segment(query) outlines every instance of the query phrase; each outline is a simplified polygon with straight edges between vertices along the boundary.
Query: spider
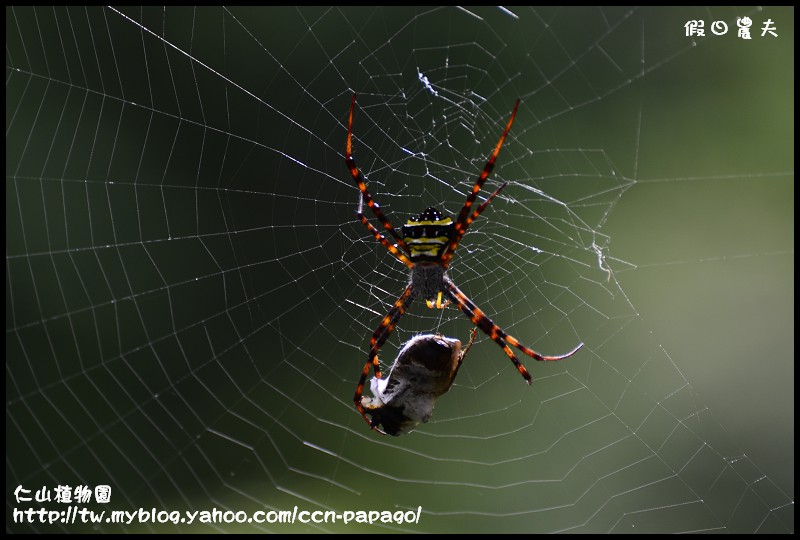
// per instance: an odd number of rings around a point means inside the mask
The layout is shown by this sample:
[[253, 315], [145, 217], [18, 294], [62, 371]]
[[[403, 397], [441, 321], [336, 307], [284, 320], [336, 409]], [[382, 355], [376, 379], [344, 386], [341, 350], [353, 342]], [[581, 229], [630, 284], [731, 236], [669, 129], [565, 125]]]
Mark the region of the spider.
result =
[[[494, 323], [451, 281], [446, 272], [456, 249], [470, 224], [479, 216], [508, 183], [503, 183], [481, 204], [473, 211], [472, 207], [482, 186], [494, 168], [496, 159], [516, 116], [519, 104], [517, 100], [504, 131], [464, 203], [455, 221], [434, 207], [429, 207], [416, 216], [410, 218], [398, 233], [372, 197], [352, 154], [352, 128], [356, 97], [354, 93], [350, 109], [346, 147], [345, 162], [360, 192], [360, 199], [357, 216], [375, 238], [395, 257], [410, 269], [410, 280], [403, 292], [372, 334], [368, 358], [362, 370], [354, 398], [355, 407], [372, 429], [376, 429], [380, 417], [367, 418], [367, 413], [375, 410], [376, 406], [369, 398], [362, 399], [363, 388], [371, 366], [374, 370], [376, 379], [381, 379], [378, 352], [414, 298], [421, 295], [429, 307], [442, 309], [452, 301], [456, 303], [463, 313], [479, 328], [500, 346], [527, 383], [531, 385], [531, 375], [518, 360], [509, 345], [514, 347], [538, 361], [557, 361], [570, 357], [582, 347], [582, 343], [569, 352], [559, 356], [544, 356], [525, 346]], [[363, 212], [364, 203], [370, 208], [388, 235], [392, 237], [393, 243], [368, 221]]]
[[[460, 340], [436, 334], [424, 334], [413, 337], [401, 349], [386, 378], [372, 378], [370, 386], [374, 398], [362, 397], [362, 405], [372, 418], [371, 425], [379, 433], [397, 436], [411, 431], [420, 423], [428, 422], [433, 412], [435, 401], [450, 389], [461, 365], [476, 336], [476, 329], [473, 327], [468, 345], [462, 351]], [[377, 427], [383, 425], [383, 430]]]

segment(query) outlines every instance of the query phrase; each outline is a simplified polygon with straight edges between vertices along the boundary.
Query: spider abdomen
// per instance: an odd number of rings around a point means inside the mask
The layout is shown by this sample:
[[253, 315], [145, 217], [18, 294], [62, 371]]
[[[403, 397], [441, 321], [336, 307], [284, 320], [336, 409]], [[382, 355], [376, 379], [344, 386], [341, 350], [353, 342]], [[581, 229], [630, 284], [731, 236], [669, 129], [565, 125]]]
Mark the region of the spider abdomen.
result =
[[445, 215], [435, 208], [429, 207], [417, 216], [410, 218], [402, 228], [403, 240], [409, 248], [409, 257], [412, 262], [435, 262], [441, 260], [443, 252], [452, 238], [454, 230], [454, 223], [451, 217]]

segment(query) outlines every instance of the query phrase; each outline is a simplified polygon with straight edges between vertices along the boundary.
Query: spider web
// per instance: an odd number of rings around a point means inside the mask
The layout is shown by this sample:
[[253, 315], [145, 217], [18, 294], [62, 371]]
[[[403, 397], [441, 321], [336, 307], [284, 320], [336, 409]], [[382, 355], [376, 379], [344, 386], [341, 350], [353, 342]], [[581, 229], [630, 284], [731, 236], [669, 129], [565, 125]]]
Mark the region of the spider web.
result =
[[[113, 495], [108, 510], [389, 510], [422, 510], [419, 524], [182, 525], [179, 530], [514, 532], [588, 532], [793, 531], [793, 68], [793, 9], [692, 9], [76, 8], [7, 8], [6, 403], [7, 530], [83, 530], [89, 526], [12, 522], [14, 508], [64, 505], [14, 503], [14, 489], [109, 484]], [[429, 205], [456, 214], [520, 96], [520, 112], [479, 201], [505, 180], [510, 183], [466, 234], [449, 270], [453, 281], [505, 330], [545, 355], [563, 354], [582, 341], [586, 347], [571, 359], [544, 365], [522, 358], [535, 380], [529, 388], [494, 342], [480, 334], [450, 392], [438, 402], [432, 421], [400, 439], [370, 433], [351, 401], [371, 333], [408, 282], [407, 271], [354, 218], [359, 195], [344, 165], [345, 120], [353, 91], [358, 92], [353, 151], [373, 194], [396, 227]], [[386, 366], [409, 337], [436, 331], [466, 341], [472, 324], [456, 309], [430, 310], [417, 300], [381, 352]], [[692, 19], [735, 21], [751, 16], [754, 39], [685, 37], [683, 24]], [[96, 524], [99, 531], [176, 530], [172, 524]], [[778, 38], [761, 38], [758, 29], [767, 18], [776, 22]]]

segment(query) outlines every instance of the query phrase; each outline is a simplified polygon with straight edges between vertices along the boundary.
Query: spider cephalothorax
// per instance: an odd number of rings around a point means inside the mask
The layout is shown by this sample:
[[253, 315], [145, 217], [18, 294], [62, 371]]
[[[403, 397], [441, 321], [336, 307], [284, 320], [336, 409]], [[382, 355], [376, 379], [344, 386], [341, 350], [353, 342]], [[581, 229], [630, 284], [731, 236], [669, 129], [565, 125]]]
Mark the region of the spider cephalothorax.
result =
[[[447, 276], [446, 272], [453, 255], [468, 227], [485, 209], [494, 197], [498, 195], [507, 184], [502, 184], [480, 205], [473, 211], [472, 207], [483, 184], [493, 169], [496, 159], [516, 116], [519, 104], [518, 99], [505, 129], [455, 220], [432, 207], [409, 219], [398, 234], [371, 195], [352, 154], [352, 127], [356, 98], [354, 93], [351, 104], [345, 158], [346, 164], [361, 194], [357, 216], [375, 238], [394, 256], [410, 268], [411, 278], [406, 288], [372, 335], [369, 355], [361, 374], [354, 398], [356, 408], [372, 428], [377, 429], [377, 424], [366, 416], [377, 407], [371, 400], [363, 397], [363, 388], [371, 365], [374, 370], [376, 379], [381, 380], [378, 352], [415, 296], [422, 296], [429, 307], [443, 308], [453, 300], [468, 318], [502, 348], [529, 385], [532, 377], [512, 352], [510, 345], [538, 361], [557, 361], [573, 355], [583, 344], [566, 354], [558, 356], [544, 356], [523, 345], [515, 338], [507, 334], [481, 311]], [[363, 214], [364, 203], [370, 208], [392, 238], [392, 242], [369, 222]]]

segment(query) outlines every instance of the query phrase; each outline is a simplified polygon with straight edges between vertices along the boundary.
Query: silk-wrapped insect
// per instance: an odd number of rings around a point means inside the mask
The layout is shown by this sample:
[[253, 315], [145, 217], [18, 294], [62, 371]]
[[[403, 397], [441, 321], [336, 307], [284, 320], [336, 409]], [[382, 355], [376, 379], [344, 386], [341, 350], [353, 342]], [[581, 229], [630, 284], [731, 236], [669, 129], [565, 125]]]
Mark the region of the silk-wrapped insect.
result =
[[418, 424], [428, 422], [432, 415], [436, 400], [449, 390], [468, 351], [475, 339], [477, 329], [473, 328], [469, 342], [463, 351], [459, 339], [450, 338], [437, 334], [421, 334], [411, 339], [402, 347], [386, 378], [374, 377], [369, 384], [373, 397], [362, 396], [360, 404], [364, 410], [365, 414], [371, 417], [370, 426], [380, 433], [397, 436], [412, 431]]

